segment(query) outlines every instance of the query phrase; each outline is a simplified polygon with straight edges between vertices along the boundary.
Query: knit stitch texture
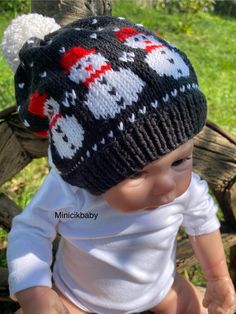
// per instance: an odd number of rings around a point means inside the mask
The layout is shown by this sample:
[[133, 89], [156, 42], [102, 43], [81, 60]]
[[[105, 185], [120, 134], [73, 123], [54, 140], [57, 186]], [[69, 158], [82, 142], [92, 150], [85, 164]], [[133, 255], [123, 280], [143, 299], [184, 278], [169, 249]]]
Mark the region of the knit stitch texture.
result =
[[195, 71], [185, 54], [169, 43], [140, 25], [136, 25], [124, 18], [110, 17], [92, 17], [76, 21], [48, 35], [44, 39], [32, 38], [24, 45], [19, 54], [20, 64], [15, 75], [15, 87], [18, 110], [24, 125], [40, 136], [47, 136], [49, 140], [49, 164], [69, 183], [86, 189], [92, 193], [98, 195], [135, 173], [151, 162], [172, 151], [199, 133], [205, 124], [206, 114], [206, 100], [199, 88]]

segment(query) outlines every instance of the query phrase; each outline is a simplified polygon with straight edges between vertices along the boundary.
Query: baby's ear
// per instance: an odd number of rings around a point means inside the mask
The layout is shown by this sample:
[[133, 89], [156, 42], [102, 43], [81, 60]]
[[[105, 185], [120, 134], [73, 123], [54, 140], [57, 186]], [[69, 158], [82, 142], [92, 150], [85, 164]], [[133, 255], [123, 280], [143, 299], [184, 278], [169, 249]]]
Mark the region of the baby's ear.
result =
[[38, 43], [41, 43], [40, 39], [44, 39], [45, 35], [46, 35], [59, 29], [60, 27], [53, 18], [46, 17], [42, 15], [35, 13], [31, 13], [33, 14], [22, 15], [13, 20], [4, 32], [2, 41], [1, 46], [3, 54], [6, 60], [14, 73], [18, 67], [20, 62], [19, 57], [19, 53], [24, 44], [34, 45]]

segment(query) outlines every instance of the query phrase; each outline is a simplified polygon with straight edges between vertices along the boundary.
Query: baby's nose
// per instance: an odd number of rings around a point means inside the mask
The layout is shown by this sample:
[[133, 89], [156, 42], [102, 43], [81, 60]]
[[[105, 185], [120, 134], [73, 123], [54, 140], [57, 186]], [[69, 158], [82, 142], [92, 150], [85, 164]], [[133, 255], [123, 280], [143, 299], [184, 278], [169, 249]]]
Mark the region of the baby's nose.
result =
[[176, 185], [175, 181], [172, 176], [168, 175], [164, 175], [156, 177], [155, 180], [153, 188], [153, 195], [158, 196], [166, 195], [170, 193], [175, 189]]

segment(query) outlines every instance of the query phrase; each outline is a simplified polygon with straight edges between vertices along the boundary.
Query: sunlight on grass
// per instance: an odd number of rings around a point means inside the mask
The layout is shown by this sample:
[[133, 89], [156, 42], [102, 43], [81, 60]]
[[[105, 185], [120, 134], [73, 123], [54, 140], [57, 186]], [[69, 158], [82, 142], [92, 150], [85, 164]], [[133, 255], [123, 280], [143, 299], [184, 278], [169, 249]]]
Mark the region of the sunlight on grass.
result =
[[[236, 135], [236, 108], [235, 104], [236, 94], [234, 79], [236, 75], [235, 59], [236, 43], [235, 31], [236, 27], [236, 20], [231, 18], [223, 18], [213, 14], [203, 13], [189, 16], [178, 14], [172, 14], [170, 15], [147, 8], [143, 9], [139, 7], [131, 0], [126, 1], [122, 1], [115, 0], [113, 7], [113, 15], [118, 16], [123, 16], [136, 22], [140, 23], [158, 33], [166, 39], [187, 53], [195, 68], [199, 79], [200, 86], [207, 98], [208, 102], [208, 118], [234, 135]], [[0, 52], [0, 65], [1, 69], [0, 86], [0, 109], [4, 108], [14, 103], [13, 75]], [[191, 26], [191, 31], [187, 34], [180, 31], [179, 26], [179, 21], [185, 21], [186, 17]], [[11, 16], [0, 16], [0, 41], [4, 29], [11, 19]]]
[[40, 159], [35, 159], [26, 167], [19, 173], [13, 178], [5, 183], [0, 189], [4, 193], [8, 196], [8, 197], [16, 202], [16, 204], [22, 208], [24, 208], [32, 198], [37, 191], [46, 175], [48, 172], [47, 165], [47, 161], [45, 157]]
[[113, 15], [118, 16], [123, 16], [136, 22], [142, 24], [174, 44], [181, 49], [188, 55], [196, 70], [199, 80], [200, 86], [207, 98], [208, 102], [208, 118], [231, 133], [236, 135], [236, 105], [235, 107], [236, 92], [234, 78], [236, 74], [235, 60], [236, 42], [235, 32], [236, 26], [236, 20], [231, 18], [224, 18], [208, 13], [202, 13], [188, 17], [188, 22], [191, 23], [191, 31], [189, 35], [179, 31], [178, 22], [185, 19], [187, 15], [175, 14], [170, 15], [147, 8], [143, 9], [139, 7], [132, 1], [120, 1], [116, 0], [114, 6]]

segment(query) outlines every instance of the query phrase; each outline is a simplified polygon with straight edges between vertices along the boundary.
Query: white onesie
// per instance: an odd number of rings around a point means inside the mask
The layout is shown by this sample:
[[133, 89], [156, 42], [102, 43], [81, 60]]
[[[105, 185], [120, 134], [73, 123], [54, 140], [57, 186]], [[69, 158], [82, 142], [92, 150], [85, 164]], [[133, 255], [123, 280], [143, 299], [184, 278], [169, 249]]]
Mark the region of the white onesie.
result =
[[102, 314], [127, 314], [147, 310], [161, 302], [173, 284], [176, 268], [175, 262], [176, 246], [176, 235], [182, 223], [188, 235], [197, 235], [211, 233], [219, 228], [219, 222], [216, 216], [217, 208], [208, 192], [208, 184], [193, 173], [191, 182], [187, 191], [171, 203], [160, 207], [152, 211], [141, 211], [133, 213], [122, 213], [111, 208], [101, 196], [95, 196], [83, 189], [72, 186], [64, 181], [55, 171], [51, 170], [37, 194], [21, 214], [14, 218], [12, 229], [9, 235], [8, 252], [9, 282], [11, 298], [15, 298], [14, 294], [23, 289], [39, 285], [51, 287], [52, 242], [55, 238], [57, 232], [62, 236], [53, 270], [53, 278], [56, 285], [72, 302], [86, 311]]

